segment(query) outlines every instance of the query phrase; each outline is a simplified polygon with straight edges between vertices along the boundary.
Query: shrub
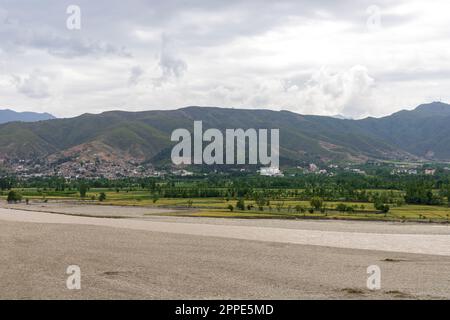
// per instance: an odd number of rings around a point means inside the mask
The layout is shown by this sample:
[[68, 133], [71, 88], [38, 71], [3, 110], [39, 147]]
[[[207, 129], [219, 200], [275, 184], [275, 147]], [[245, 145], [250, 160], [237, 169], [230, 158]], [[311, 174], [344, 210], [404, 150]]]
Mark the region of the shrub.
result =
[[323, 204], [323, 200], [319, 197], [313, 197], [310, 201], [311, 206], [315, 209], [318, 210], [320, 210], [322, 208]]
[[87, 191], [88, 189], [87, 184], [86, 186], [83, 182], [79, 187], [79, 191], [80, 195], [81, 198], [85, 198], [86, 196]]
[[386, 214], [387, 213], [388, 213], [390, 209], [389, 205], [381, 203], [382, 202], [375, 202], [374, 205], [375, 209], [381, 211], [381, 212]]
[[340, 204], [336, 205], [336, 210], [341, 212], [345, 212], [347, 210], [347, 206], [343, 203], [338, 203]]
[[101, 202], [105, 200], [106, 200], [106, 194], [103, 192], [101, 192], [99, 196], [99, 201]]
[[7, 198], [7, 202], [10, 203], [16, 203], [21, 201], [22, 199], [22, 195], [19, 193], [15, 191], [11, 190], [8, 194]]
[[239, 199], [236, 204], [236, 208], [240, 210], [245, 210], [245, 201], [243, 199]]

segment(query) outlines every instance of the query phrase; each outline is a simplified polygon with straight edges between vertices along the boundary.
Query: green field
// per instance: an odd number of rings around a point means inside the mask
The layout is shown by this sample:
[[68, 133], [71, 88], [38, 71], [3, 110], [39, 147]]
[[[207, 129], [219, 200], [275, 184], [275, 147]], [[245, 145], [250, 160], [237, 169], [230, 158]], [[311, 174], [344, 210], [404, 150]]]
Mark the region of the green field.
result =
[[[83, 203], [106, 205], [179, 208], [189, 208], [193, 210], [184, 211], [178, 215], [205, 217], [236, 218], [246, 218], [250, 219], [257, 218], [300, 219], [339, 219], [362, 220], [401, 221], [434, 222], [442, 223], [449, 222], [450, 208], [446, 206], [420, 205], [413, 205], [407, 204], [400, 206], [393, 205], [387, 214], [376, 211], [372, 203], [364, 202], [324, 201], [324, 211], [315, 210], [312, 212], [308, 211], [311, 206], [309, 201], [302, 201], [290, 198], [284, 199], [270, 200], [270, 204], [264, 207], [262, 212], [253, 200], [245, 200], [245, 206], [253, 206], [248, 210], [236, 210], [237, 199], [211, 198], [162, 198], [154, 199], [147, 190], [134, 190], [117, 192], [110, 189], [90, 189], [85, 198], [81, 199], [78, 190], [69, 191], [39, 190], [35, 188], [27, 188], [25, 189], [14, 189], [22, 194], [23, 200], [28, 199], [33, 202], [62, 201], [75, 201]], [[354, 207], [354, 212], [338, 212], [335, 207], [340, 203]], [[106, 201], [99, 201], [98, 197], [101, 192], [106, 193]], [[1, 200], [6, 201], [6, 192], [0, 195]], [[296, 209], [297, 205], [304, 208], [303, 213]], [[234, 207], [233, 212], [228, 209], [229, 204]]]

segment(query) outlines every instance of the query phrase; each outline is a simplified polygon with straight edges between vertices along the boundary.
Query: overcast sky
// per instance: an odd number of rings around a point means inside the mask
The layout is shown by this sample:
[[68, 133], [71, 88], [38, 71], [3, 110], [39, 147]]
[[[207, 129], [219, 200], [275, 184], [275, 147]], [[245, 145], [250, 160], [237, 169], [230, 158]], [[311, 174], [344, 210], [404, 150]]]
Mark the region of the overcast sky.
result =
[[[192, 105], [229, 107], [282, 109], [307, 114], [333, 115], [341, 114], [355, 118], [386, 115], [402, 109], [410, 109], [421, 103], [439, 100], [450, 102], [450, 0], [420, 1], [360, 1], [334, 0], [305, 1], [295, 0], [265, 1], [206, 0], [198, 1], [126, 1], [0, 0], [0, 109], [9, 108], [19, 111], [50, 112], [60, 118], [117, 109], [132, 111], [175, 108]], [[81, 10], [80, 29], [67, 29], [67, 18], [74, 25], [73, 15], [66, 12], [69, 5], [77, 5]]]

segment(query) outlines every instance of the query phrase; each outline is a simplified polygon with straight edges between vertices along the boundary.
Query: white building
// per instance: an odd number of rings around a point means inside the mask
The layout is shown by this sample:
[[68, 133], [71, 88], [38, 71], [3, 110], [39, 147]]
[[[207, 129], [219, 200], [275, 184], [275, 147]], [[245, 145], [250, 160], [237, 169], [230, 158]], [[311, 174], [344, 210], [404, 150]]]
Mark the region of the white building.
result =
[[172, 171], [172, 174], [179, 176], [185, 177], [188, 176], [192, 176], [193, 174], [194, 173], [183, 169], [181, 170], [176, 170]]
[[284, 176], [284, 175], [280, 170], [279, 168], [275, 167], [263, 167], [261, 168], [260, 169], [260, 175], [265, 176]]

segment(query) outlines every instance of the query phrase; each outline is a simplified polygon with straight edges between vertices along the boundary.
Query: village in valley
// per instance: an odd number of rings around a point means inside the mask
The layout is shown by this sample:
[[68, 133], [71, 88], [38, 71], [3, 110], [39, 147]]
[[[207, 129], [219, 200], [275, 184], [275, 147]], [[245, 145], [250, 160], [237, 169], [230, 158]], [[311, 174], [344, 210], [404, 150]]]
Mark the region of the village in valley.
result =
[[[58, 177], [69, 179], [80, 179], [85, 178], [89, 179], [104, 178], [108, 179], [158, 177], [168, 175], [183, 176], [190, 176], [200, 172], [207, 174], [211, 172], [217, 173], [217, 168], [211, 169], [206, 166], [198, 167], [174, 166], [156, 167], [149, 163], [140, 163], [134, 160], [126, 160], [120, 159], [116, 161], [101, 160], [100, 157], [81, 161], [76, 159], [72, 160], [50, 162], [46, 160], [20, 160], [9, 161], [4, 159], [0, 160], [3, 170], [21, 178]], [[434, 175], [439, 167], [445, 171], [450, 171], [450, 165], [421, 162], [408, 163], [397, 162], [367, 161], [363, 164], [346, 163], [334, 164], [321, 164], [311, 163], [290, 168], [264, 167], [248, 166], [242, 167], [226, 168], [224, 172], [231, 171], [238, 171], [244, 173], [252, 173], [270, 177], [282, 177], [287, 174], [291, 176], [306, 174], [311, 174], [332, 176], [339, 172], [345, 172], [366, 175], [365, 167], [376, 167], [389, 169], [391, 175]]]

